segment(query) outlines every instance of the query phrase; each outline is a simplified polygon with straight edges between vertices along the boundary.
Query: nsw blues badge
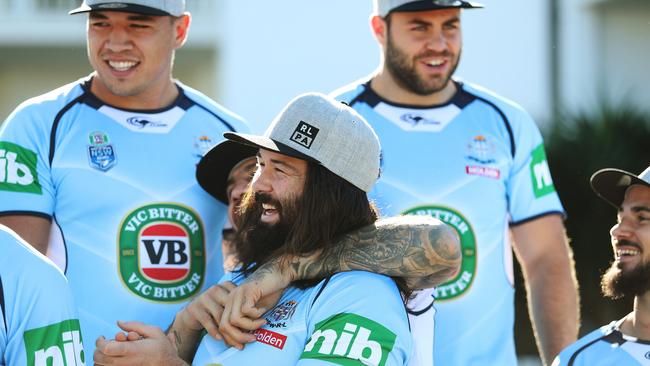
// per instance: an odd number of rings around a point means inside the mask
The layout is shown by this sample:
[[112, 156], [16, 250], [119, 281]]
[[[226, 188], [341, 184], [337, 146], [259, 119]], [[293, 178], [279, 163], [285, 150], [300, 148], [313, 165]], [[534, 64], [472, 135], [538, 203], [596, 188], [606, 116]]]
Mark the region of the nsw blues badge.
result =
[[105, 172], [112, 168], [116, 163], [116, 155], [114, 147], [110, 142], [107, 134], [100, 132], [92, 132], [89, 136], [88, 157], [90, 166], [103, 172]]

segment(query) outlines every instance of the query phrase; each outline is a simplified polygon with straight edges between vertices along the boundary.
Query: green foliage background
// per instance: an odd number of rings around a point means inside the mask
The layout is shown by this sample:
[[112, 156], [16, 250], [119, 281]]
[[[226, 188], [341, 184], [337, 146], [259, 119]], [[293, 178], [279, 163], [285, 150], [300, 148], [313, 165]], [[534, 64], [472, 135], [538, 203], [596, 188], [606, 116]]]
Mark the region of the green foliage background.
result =
[[[589, 178], [596, 171], [603, 168], [618, 168], [638, 174], [650, 165], [650, 116], [632, 107], [614, 107], [603, 103], [602, 109], [594, 113], [567, 114], [557, 119], [545, 133], [545, 140], [548, 160], [556, 188], [567, 213], [565, 224], [574, 254], [577, 275], [580, 287], [582, 320], [580, 332], [581, 336], [626, 314], [631, 311], [631, 299], [614, 301], [603, 298], [600, 292], [600, 277], [613, 258], [608, 231], [616, 223], [616, 209], [598, 198], [589, 187]], [[516, 304], [517, 314], [515, 334], [519, 354], [538, 354], [528, 319], [522, 275], [518, 271]]]

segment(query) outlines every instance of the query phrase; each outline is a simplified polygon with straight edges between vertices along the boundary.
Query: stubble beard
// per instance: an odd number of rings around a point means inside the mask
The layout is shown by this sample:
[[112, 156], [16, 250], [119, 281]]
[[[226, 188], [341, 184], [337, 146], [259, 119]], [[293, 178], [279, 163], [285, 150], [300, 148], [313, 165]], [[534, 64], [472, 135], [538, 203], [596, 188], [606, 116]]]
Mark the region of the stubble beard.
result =
[[[394, 41], [389, 30], [387, 39], [385, 61], [386, 68], [400, 87], [418, 95], [427, 96], [442, 91], [449, 83], [458, 65], [460, 58], [460, 53], [455, 60], [452, 57], [453, 64], [448, 73], [442, 76], [437, 76], [427, 80], [419, 75], [416, 69], [416, 59], [435, 56], [439, 54], [432, 51], [420, 54], [414, 57], [411, 57], [401, 50]], [[450, 53], [446, 52], [442, 56], [450, 56]]]

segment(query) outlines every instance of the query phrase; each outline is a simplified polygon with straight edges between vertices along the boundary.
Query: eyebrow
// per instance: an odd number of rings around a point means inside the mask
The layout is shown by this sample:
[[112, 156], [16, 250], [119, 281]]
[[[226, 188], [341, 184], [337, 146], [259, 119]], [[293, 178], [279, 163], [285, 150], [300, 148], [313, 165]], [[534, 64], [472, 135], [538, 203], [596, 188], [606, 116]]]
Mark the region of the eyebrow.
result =
[[[429, 21], [419, 18], [415, 18], [408, 21], [408, 24], [415, 25], [432, 25], [433, 23]], [[446, 25], [459, 22], [460, 22], [460, 18], [458, 16], [454, 16], [451, 18], [446, 20], [441, 24]]]
[[[154, 17], [152, 16], [141, 14], [133, 14], [127, 16], [127, 20], [132, 21], [154, 21]], [[90, 12], [89, 17], [92, 19], [108, 19], [108, 16], [100, 12], [92, 11], [94, 12]]]
[[[281, 160], [275, 159], [270, 159], [270, 163], [271, 162], [276, 165], [278, 165], [285, 168], [289, 170], [294, 174], [298, 174], [298, 170], [292, 165], [288, 163]], [[261, 155], [258, 151], [257, 158], [260, 159], [261, 159]]]
[[635, 206], [631, 208], [631, 211], [635, 213], [643, 212], [647, 212], [650, 213], [650, 207], [646, 206]]

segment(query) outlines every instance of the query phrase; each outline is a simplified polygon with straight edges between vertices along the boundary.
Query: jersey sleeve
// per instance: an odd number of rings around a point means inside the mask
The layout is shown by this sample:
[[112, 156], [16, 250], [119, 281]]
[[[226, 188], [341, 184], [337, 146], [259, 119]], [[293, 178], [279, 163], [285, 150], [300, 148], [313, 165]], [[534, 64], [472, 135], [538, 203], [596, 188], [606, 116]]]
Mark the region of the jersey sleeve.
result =
[[321, 365], [325, 362], [349, 365], [404, 365], [408, 362], [412, 349], [412, 341], [405, 309], [396, 286], [390, 278], [366, 272], [353, 271], [335, 275], [320, 291], [316, 291], [316, 296], [308, 315], [307, 327], [309, 336], [297, 365], [304, 366]]
[[540, 131], [530, 116], [522, 110], [516, 110], [517, 113], [511, 113], [512, 119], [513, 134], [515, 150], [512, 169], [507, 184], [508, 203], [511, 220], [511, 224], [516, 225], [546, 214], [553, 213], [565, 214], [554, 186], [547, 160], [543, 141]]
[[83, 354], [83, 340], [77, 313], [67, 281], [62, 272], [49, 260], [21, 240], [4, 230], [0, 230], [0, 246], [3, 252], [10, 255], [11, 260], [0, 261], [0, 274], [2, 278], [5, 297], [6, 340], [4, 358], [8, 365], [17, 365], [62, 364], [82, 365], [83, 358], [88, 356]]
[[32, 213], [48, 216], [53, 214], [55, 190], [49, 168], [49, 143], [51, 122], [46, 121], [45, 113], [38, 113], [39, 104], [31, 104], [24, 107], [20, 107], [9, 116], [0, 129], [0, 213], [4, 214], [19, 213]]

